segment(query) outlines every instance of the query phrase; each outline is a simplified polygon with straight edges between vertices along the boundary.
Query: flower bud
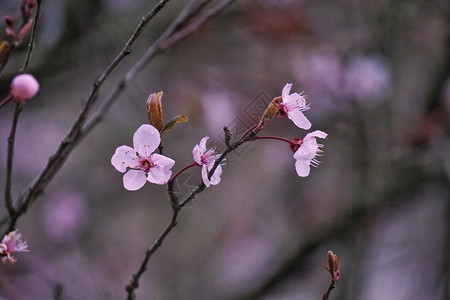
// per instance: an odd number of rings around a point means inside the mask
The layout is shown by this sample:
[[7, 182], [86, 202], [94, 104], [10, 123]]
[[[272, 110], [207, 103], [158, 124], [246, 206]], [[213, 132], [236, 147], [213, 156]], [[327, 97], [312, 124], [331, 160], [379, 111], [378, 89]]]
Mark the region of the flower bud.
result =
[[159, 131], [161, 131], [163, 127], [163, 117], [161, 100], [162, 100], [163, 93], [162, 91], [160, 92], [151, 94], [148, 98], [147, 100], [146, 107], [147, 115], [151, 125], [152, 125]]
[[337, 265], [337, 257], [331, 250], [327, 252], [328, 263], [330, 271], [332, 273], [336, 271], [338, 266]]
[[258, 127], [261, 128], [276, 115], [279, 109], [279, 104], [277, 104], [281, 101], [282, 97], [277, 97], [275, 98], [274, 98], [266, 109], [262, 116], [260, 121]]
[[15, 101], [19, 101], [22, 105], [25, 104], [25, 100], [32, 98], [36, 95], [39, 90], [39, 84], [37, 80], [33, 76], [29, 74], [22, 74], [17, 76], [12, 80], [11, 84], [10, 93]]
[[8, 15], [6, 15], [4, 19], [5, 22], [8, 27], [12, 27], [14, 23], [14, 18], [12, 16]]
[[0, 43], [0, 65], [4, 63], [8, 58], [10, 53], [11, 48], [9, 43], [5, 41], [4, 41]]

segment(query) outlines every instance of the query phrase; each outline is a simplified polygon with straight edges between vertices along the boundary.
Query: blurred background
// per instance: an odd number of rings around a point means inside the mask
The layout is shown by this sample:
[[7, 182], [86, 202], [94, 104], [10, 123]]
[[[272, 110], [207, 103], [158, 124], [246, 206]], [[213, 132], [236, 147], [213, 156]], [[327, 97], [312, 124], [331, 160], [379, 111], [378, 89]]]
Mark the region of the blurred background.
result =
[[[319, 168], [313, 168], [309, 177], [300, 179], [296, 174], [291, 150], [284, 143], [272, 140], [254, 141], [228, 156], [220, 184], [206, 190], [181, 213], [178, 225], [151, 260], [136, 292], [139, 299], [320, 299], [330, 283], [330, 275], [319, 266], [327, 263], [326, 251], [331, 250], [339, 256], [341, 277], [330, 299], [450, 299], [450, 138], [450, 25], [449, 0], [421, 1], [376, 0], [372, 1], [276, 0], [240, 0], [202, 27], [197, 33], [156, 57], [126, 90], [92, 133], [79, 145], [36, 203], [20, 218], [17, 226], [29, 244], [30, 253], [17, 253], [18, 263], [0, 265], [0, 299], [125, 299], [125, 288], [138, 268], [145, 253], [170, 220], [171, 210], [165, 187], [149, 184], [134, 193], [123, 189], [122, 176], [109, 161], [119, 145], [132, 145], [132, 135], [141, 124], [148, 122], [144, 106], [149, 93], [164, 90], [163, 109], [165, 120], [184, 112], [191, 119], [163, 136], [164, 154], [176, 160], [175, 172], [192, 162], [192, 148], [206, 135], [219, 150], [224, 148], [222, 127], [226, 125], [236, 134], [257, 123], [257, 117], [287, 83], [293, 83], [293, 91], [305, 91], [312, 108], [305, 113], [313, 125], [311, 130], [327, 131], [325, 155]], [[42, 84], [38, 96], [27, 102], [18, 124], [14, 161], [13, 194], [14, 200], [38, 173], [70, 127], [91, 90], [93, 82], [118, 53], [142, 17], [158, 1], [128, 0], [44, 0], [36, 45], [29, 69]], [[100, 100], [136, 62], [176, 16], [187, 1], [172, 1], [159, 13], [134, 46], [133, 51], [113, 73], [100, 92]], [[14, 108], [12, 102], [0, 110], [0, 189], [4, 191], [7, 142]], [[0, 77], [1, 98], [8, 94], [10, 81], [22, 66], [29, 36], [11, 58]], [[287, 118], [274, 118], [261, 134], [301, 139], [307, 132], [295, 127]], [[178, 178], [178, 192], [187, 193], [201, 181], [200, 168], [193, 168]], [[8, 14], [20, 18], [19, 0], [1, 0], [0, 18]], [[2, 25], [0, 38], [7, 39]]]

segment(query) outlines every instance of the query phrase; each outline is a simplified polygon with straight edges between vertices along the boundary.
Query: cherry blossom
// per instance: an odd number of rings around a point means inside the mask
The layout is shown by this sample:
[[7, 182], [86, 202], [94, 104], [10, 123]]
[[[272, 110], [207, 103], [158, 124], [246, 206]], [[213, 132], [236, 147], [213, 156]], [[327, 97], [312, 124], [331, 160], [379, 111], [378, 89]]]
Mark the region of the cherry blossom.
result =
[[17, 252], [28, 252], [28, 246], [27, 242], [22, 240], [22, 237], [18, 230], [16, 230], [11, 232], [4, 236], [2, 241], [0, 244], [0, 256], [5, 264], [7, 260], [11, 263], [15, 263], [16, 259], [10, 253]]
[[11, 83], [10, 92], [14, 100], [21, 103], [22, 105], [25, 104], [25, 100], [32, 98], [36, 95], [39, 90], [39, 84], [37, 80], [32, 75], [28, 74], [22, 74], [17, 76], [13, 79]]
[[286, 116], [293, 121], [295, 125], [302, 129], [310, 129], [311, 125], [310, 121], [304, 116], [303, 111], [309, 110], [309, 106], [306, 102], [306, 95], [295, 93], [290, 94], [292, 84], [286, 84], [282, 91], [282, 102], [279, 106], [280, 108], [279, 112], [281, 116]]
[[214, 165], [217, 155], [214, 156], [215, 148], [210, 148], [212, 149], [207, 150], [206, 146], [207, 140], [210, 138], [206, 136], [201, 140], [199, 144], [194, 147], [193, 152], [193, 156], [194, 160], [198, 165], [202, 166], [202, 177], [204, 184], [208, 187], [211, 185], [216, 185], [220, 182], [221, 178], [220, 177], [222, 172], [222, 168], [220, 164], [217, 167], [210, 179], [208, 177], [208, 173]]
[[295, 167], [298, 175], [302, 177], [308, 176], [310, 172], [310, 166], [317, 167], [320, 163], [316, 158], [317, 156], [321, 156], [323, 152], [321, 149], [323, 145], [317, 143], [316, 138], [320, 138], [323, 139], [327, 137], [326, 133], [319, 130], [315, 131], [307, 134], [303, 140], [296, 140], [295, 143], [299, 145], [297, 149], [293, 155], [296, 160]]
[[145, 124], [140, 126], [134, 134], [133, 139], [133, 148], [124, 145], [117, 148], [111, 159], [112, 165], [120, 172], [124, 173], [123, 182], [125, 188], [132, 191], [140, 189], [144, 185], [146, 181], [161, 185], [167, 183], [170, 178], [172, 173], [171, 169], [175, 162], [174, 160], [159, 154], [153, 153], [160, 145], [161, 139], [159, 131], [153, 125]]

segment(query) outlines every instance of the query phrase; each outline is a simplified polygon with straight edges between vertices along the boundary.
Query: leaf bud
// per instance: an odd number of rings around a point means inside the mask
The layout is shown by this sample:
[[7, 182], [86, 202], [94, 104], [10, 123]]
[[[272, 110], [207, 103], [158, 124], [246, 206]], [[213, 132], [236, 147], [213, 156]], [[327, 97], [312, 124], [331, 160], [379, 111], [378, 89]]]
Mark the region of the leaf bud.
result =
[[146, 107], [147, 114], [150, 124], [154, 126], [158, 131], [161, 131], [163, 127], [163, 119], [162, 106], [161, 101], [163, 96], [163, 92], [161, 91], [157, 93], [152, 93], [148, 98], [147, 100]]

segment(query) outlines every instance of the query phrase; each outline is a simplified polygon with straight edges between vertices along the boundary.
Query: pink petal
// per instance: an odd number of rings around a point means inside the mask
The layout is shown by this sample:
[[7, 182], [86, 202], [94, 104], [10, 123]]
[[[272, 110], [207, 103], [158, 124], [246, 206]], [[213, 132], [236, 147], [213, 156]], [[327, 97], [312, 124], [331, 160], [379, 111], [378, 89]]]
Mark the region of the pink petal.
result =
[[314, 145], [312, 142], [308, 144], [304, 142], [300, 147], [294, 154], [293, 157], [297, 160], [302, 160], [309, 161], [313, 159], [316, 155], [319, 148], [314, 138]]
[[212, 166], [208, 166], [204, 165], [202, 167], [202, 177], [204, 184], [208, 187], [211, 185], [218, 185], [216, 184], [220, 183], [221, 179], [220, 177], [222, 173], [222, 169], [221, 165], [218, 165], [218, 166], [211, 177], [211, 180], [208, 179], [208, 173], [212, 168]]
[[111, 160], [111, 164], [119, 171], [123, 173], [124, 172], [129, 168], [136, 168], [138, 165], [138, 159], [135, 153], [134, 149], [128, 146], [121, 146], [116, 149], [115, 153], [112, 157]]
[[305, 139], [311, 138], [312, 137], [324, 139], [326, 138], [328, 134], [322, 131], [318, 130], [315, 130], [317, 131], [314, 131], [310, 133], [308, 133], [305, 137]]
[[202, 139], [199, 144], [200, 148], [203, 154], [206, 150], [206, 146], [207, 140], [210, 138], [207, 136], [203, 138]]
[[288, 84], [290, 83], [286, 84], [282, 90], [282, 97], [283, 103], [286, 103], [287, 99], [288, 101], [290, 91], [292, 86], [292, 84]]
[[172, 172], [167, 168], [159, 166], [151, 167], [147, 175], [147, 180], [152, 183], [161, 185], [167, 183], [169, 180], [172, 174]]
[[296, 171], [299, 176], [302, 177], [306, 177], [309, 175], [310, 171], [310, 160], [297, 160], [295, 164]]
[[172, 159], [162, 155], [156, 153], [151, 155], [151, 159], [154, 164], [160, 167], [163, 167], [168, 169], [172, 168], [175, 163], [176, 162]]
[[221, 182], [221, 177], [220, 177], [222, 173], [222, 166], [220, 165], [219, 164], [211, 178], [211, 182], [210, 180], [211, 185], [216, 185]]
[[311, 123], [301, 111], [297, 109], [293, 109], [295, 110], [288, 111], [288, 118], [292, 120], [297, 127], [307, 130], [311, 128]]
[[139, 170], [129, 170], [123, 177], [123, 182], [124, 186], [127, 190], [134, 191], [139, 189], [145, 184], [146, 180], [145, 174], [143, 171]]
[[142, 124], [137, 130], [134, 134], [133, 139], [133, 145], [135, 150], [140, 156], [149, 157], [151, 153], [157, 149], [161, 141], [160, 134], [156, 128], [151, 125], [147, 124]]
[[201, 159], [201, 155], [202, 155], [204, 151], [203, 152], [199, 145], [196, 145], [193, 149], [193, 158], [196, 163], [200, 165], [202, 165]]
[[202, 168], [202, 173], [201, 171], [203, 181], [206, 187], [209, 187], [210, 185], [210, 180], [208, 178], [208, 170], [206, 165], [203, 165]]

